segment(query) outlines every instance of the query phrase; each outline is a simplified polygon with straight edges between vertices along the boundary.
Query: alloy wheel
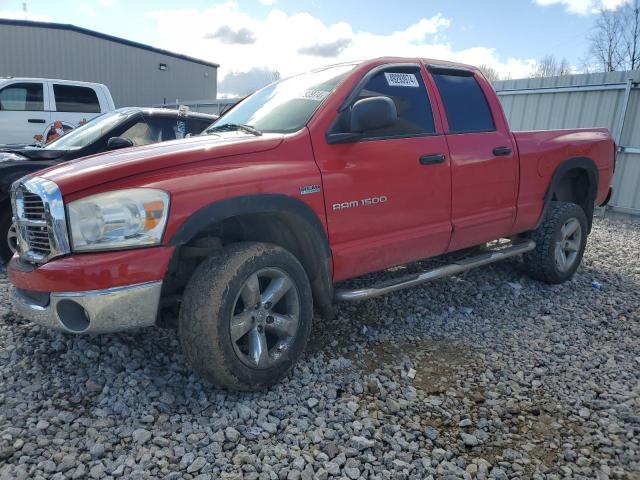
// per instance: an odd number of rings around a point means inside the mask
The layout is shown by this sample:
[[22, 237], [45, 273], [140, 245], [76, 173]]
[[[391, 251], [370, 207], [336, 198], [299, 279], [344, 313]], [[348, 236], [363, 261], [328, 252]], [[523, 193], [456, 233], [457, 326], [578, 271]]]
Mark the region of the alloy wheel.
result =
[[578, 258], [582, 240], [582, 229], [579, 221], [575, 218], [570, 218], [562, 225], [560, 233], [560, 239], [556, 242], [555, 253], [555, 260], [557, 268], [562, 272], [570, 270], [574, 265]]
[[300, 321], [300, 298], [298, 290], [290, 276], [279, 268], [266, 268], [255, 272], [246, 279], [236, 298], [230, 323], [230, 334], [235, 353], [244, 364], [255, 369], [271, 368], [288, 351], [294, 340]]

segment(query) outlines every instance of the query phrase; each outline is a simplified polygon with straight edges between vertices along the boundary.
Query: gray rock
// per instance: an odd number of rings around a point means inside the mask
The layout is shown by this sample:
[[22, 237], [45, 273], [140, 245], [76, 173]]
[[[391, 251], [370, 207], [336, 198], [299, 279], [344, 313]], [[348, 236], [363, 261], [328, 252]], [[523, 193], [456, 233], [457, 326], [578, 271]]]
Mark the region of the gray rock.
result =
[[192, 473], [200, 471], [206, 464], [207, 466], [207, 460], [203, 457], [198, 457], [188, 466], [187, 471], [188, 473]]
[[70, 453], [63, 456], [60, 462], [57, 467], [58, 471], [65, 473], [73, 468], [77, 467], [77, 455], [74, 453]]
[[145, 444], [151, 439], [152, 435], [149, 431], [143, 428], [139, 428], [135, 430], [134, 430], [132, 434], [132, 437], [135, 442], [141, 444]]
[[436, 429], [430, 426], [428, 426], [425, 430], [425, 436], [429, 439], [433, 441], [435, 441], [439, 436], [439, 431]]
[[225, 438], [230, 441], [232, 442], [236, 442], [240, 439], [240, 434], [235, 428], [231, 427], [227, 427], [224, 432]]
[[358, 450], [365, 450], [374, 447], [375, 441], [359, 436], [352, 436], [350, 442], [352, 447]]
[[465, 428], [465, 427], [469, 427], [473, 425], [471, 419], [465, 418], [459, 422], [459, 426]]
[[92, 446], [90, 450], [90, 454], [93, 460], [97, 460], [102, 458], [104, 456], [105, 450], [104, 445], [99, 443], [97, 443]]
[[351, 479], [356, 480], [360, 477], [360, 472], [359, 468], [355, 467], [344, 467], [344, 472], [347, 476], [347, 477]]
[[335, 476], [339, 475], [341, 470], [339, 465], [333, 462], [326, 462], [323, 466], [326, 471], [327, 471], [329, 475]]
[[45, 420], [39, 420], [36, 426], [37, 429], [40, 430], [45, 430], [51, 425]]
[[462, 432], [460, 436], [464, 444], [469, 447], [473, 447], [478, 445], [481, 443], [480, 442], [476, 436]]

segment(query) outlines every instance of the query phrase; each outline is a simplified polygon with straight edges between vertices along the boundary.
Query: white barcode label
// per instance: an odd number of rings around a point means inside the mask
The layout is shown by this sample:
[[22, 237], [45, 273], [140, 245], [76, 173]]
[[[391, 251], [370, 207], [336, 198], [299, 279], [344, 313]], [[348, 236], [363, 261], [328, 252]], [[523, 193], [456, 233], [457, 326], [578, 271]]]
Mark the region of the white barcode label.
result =
[[329, 92], [319, 90], [315, 90], [311, 89], [303, 92], [299, 97], [300, 98], [312, 100], [319, 102], [323, 100], [328, 96]]
[[419, 87], [419, 84], [415, 74], [402, 73], [384, 72], [387, 82], [389, 86], [406, 87]]

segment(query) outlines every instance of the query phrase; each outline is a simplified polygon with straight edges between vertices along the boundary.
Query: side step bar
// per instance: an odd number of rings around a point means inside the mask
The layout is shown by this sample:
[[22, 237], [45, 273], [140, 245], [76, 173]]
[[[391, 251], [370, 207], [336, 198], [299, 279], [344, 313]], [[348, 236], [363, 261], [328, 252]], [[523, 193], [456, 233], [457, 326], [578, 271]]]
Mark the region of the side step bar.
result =
[[411, 287], [445, 277], [455, 275], [468, 270], [496, 262], [525, 253], [534, 249], [536, 245], [533, 240], [525, 240], [499, 250], [491, 251], [467, 258], [448, 265], [419, 273], [385, 281], [368, 288], [352, 290], [335, 290], [335, 301], [353, 301], [373, 298], [406, 288]]

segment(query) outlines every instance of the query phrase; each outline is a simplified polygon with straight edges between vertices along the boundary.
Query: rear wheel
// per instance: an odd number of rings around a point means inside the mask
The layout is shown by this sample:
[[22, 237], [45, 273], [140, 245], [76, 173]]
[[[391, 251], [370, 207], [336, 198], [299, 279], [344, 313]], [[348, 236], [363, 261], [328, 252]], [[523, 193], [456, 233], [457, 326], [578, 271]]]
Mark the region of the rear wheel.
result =
[[582, 259], [587, 239], [587, 221], [583, 209], [578, 205], [572, 203], [558, 202], [553, 202], [541, 225], [531, 234], [531, 238], [536, 242], [536, 248], [523, 256], [525, 269], [533, 278], [554, 284], [561, 283], [571, 278], [577, 269]]
[[179, 319], [179, 334], [186, 357], [195, 370], [206, 379], [222, 387], [241, 390], [258, 390], [276, 383], [290, 370], [303, 351], [310, 333], [313, 309], [310, 285], [303, 267], [291, 253], [277, 246], [257, 243], [240, 243], [225, 248], [219, 254], [204, 261], [196, 270], [186, 288]]
[[15, 230], [12, 220], [12, 213], [9, 209], [5, 209], [0, 212], [0, 258], [4, 263], [8, 263], [16, 249], [17, 245], [17, 238]]

